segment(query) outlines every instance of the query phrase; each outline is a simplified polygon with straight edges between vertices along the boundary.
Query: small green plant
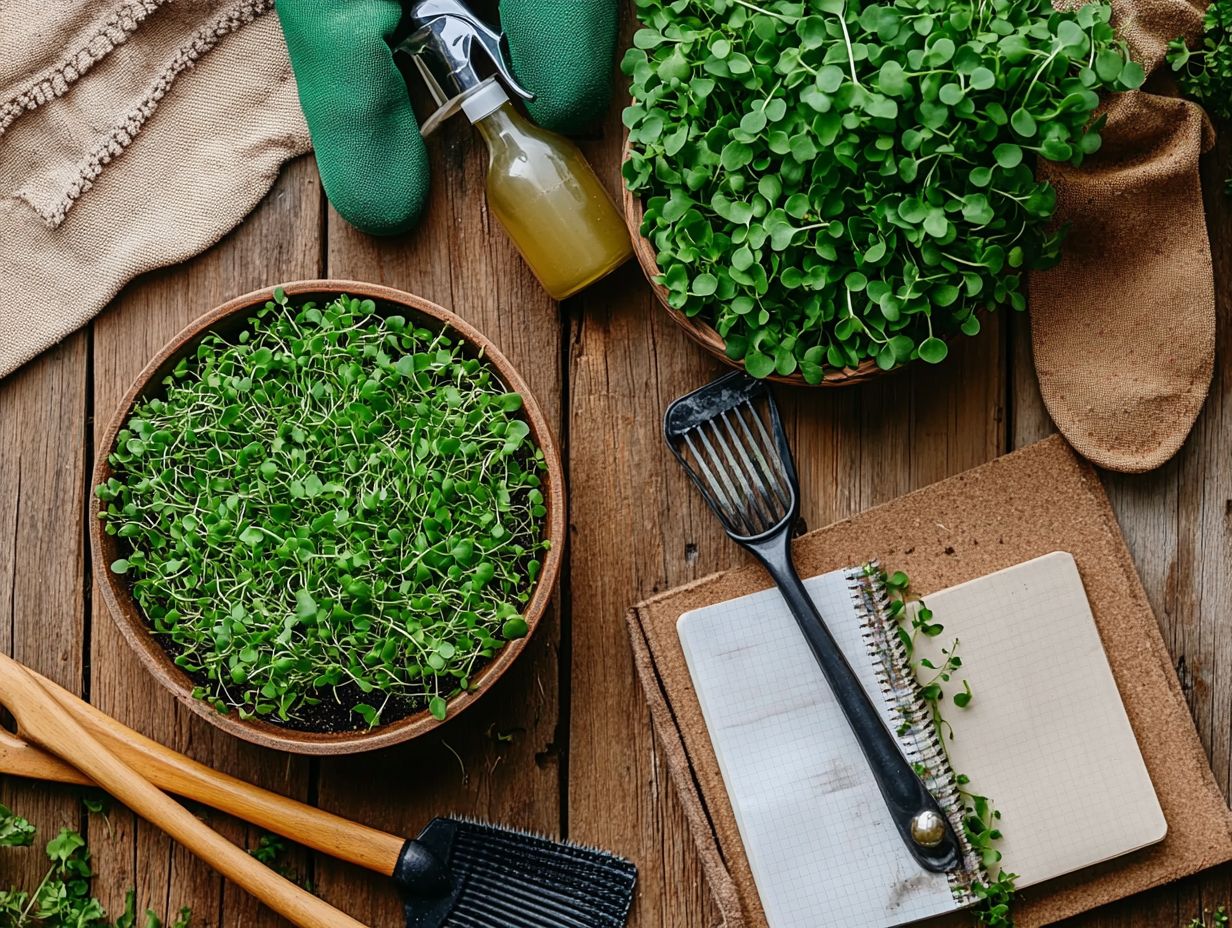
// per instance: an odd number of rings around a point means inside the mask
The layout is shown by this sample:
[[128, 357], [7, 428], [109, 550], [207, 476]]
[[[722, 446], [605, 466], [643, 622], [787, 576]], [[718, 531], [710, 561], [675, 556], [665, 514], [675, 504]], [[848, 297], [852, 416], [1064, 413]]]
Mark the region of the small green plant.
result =
[[[124, 911], [112, 922], [103, 906], [90, 892], [91, 881], [94, 875], [90, 865], [90, 854], [83, 836], [69, 829], [63, 829], [45, 846], [51, 869], [32, 892], [13, 888], [0, 891], [0, 928], [138, 928], [135, 889], [127, 891]], [[31, 846], [37, 832], [29, 822], [0, 805], [0, 846], [25, 847]], [[164, 922], [151, 910], [146, 910], [140, 928], [162, 928]], [[184, 907], [168, 928], [190, 928], [191, 911]]]
[[1211, 116], [1223, 122], [1232, 121], [1232, 32], [1232, 0], [1212, 0], [1206, 10], [1204, 18], [1204, 34], [1196, 48], [1191, 49], [1183, 38], [1175, 38], [1168, 44], [1167, 60], [1176, 74], [1178, 83], [1183, 93], [1203, 106]]
[[472, 676], [505, 642], [528, 634], [521, 612], [540, 572], [546, 509], [540, 476], [545, 462], [520, 414], [522, 398], [506, 389], [488, 365], [447, 332], [428, 331], [399, 315], [379, 315], [373, 301], [350, 298], [293, 306], [281, 289], [232, 341], [212, 333], [163, 380], [164, 395], [138, 401], [109, 458], [115, 475], [97, 489], [106, 531], [120, 538], [128, 552], [110, 567], [132, 579], [132, 591], [156, 637], [216, 707], [297, 727], [335, 729], [369, 725], [425, 707], [443, 719], [449, 695], [472, 688]]
[[653, 245], [671, 306], [711, 324], [753, 377], [796, 374], [815, 384], [831, 369], [854, 367], [871, 358], [884, 369], [918, 358], [934, 364], [947, 357], [947, 336], [979, 332], [978, 309], [1025, 306], [1022, 272], [1056, 263], [1063, 233], [1052, 225], [1056, 191], [1034, 177], [1036, 158], [1077, 164], [1100, 147], [1099, 93], [1139, 87], [1145, 76], [1114, 35], [1107, 2], [1055, 9], [1049, 0], [717, 0], [701, 3], [637, 0], [641, 28], [623, 61], [634, 103], [623, 113], [631, 142], [624, 181], [646, 204], [642, 229]]
[[261, 834], [255, 847], [249, 848], [248, 852], [252, 857], [288, 880], [295, 883], [310, 892], [312, 891], [311, 881], [303, 878], [285, 862], [288, 849], [287, 842], [280, 836], [270, 833]]
[[25, 819], [15, 814], [0, 803], [0, 847], [29, 847], [35, 836], [35, 828]]
[[[949, 647], [940, 649], [944, 659], [940, 665], [928, 658], [916, 656], [915, 650], [920, 637], [935, 638], [944, 634], [944, 628], [923, 601], [913, 601], [908, 574], [898, 571], [891, 574], [881, 573], [889, 598], [888, 614], [896, 622], [896, 630], [930, 711], [930, 720], [942, 750], [948, 753], [947, 742], [955, 737], [952, 725], [945, 719], [942, 708], [947, 693], [945, 687], [963, 665], [958, 653], [959, 640], [955, 637]], [[997, 846], [1001, 839], [1000, 823], [1001, 815], [988, 798], [971, 791], [969, 777], [956, 772], [955, 780], [963, 806], [963, 832], [988, 878], [974, 881], [969, 888], [977, 901], [974, 911], [979, 924], [993, 928], [1013, 928], [1012, 904], [1017, 876], [1001, 868], [1002, 855]], [[974, 694], [968, 680], [961, 679], [961, 688], [951, 694], [951, 702], [961, 710], [972, 705]], [[910, 729], [909, 722], [899, 729], [900, 736]]]
[[1230, 921], [1228, 911], [1221, 905], [1215, 912], [1210, 914], [1210, 918], [1209, 922], [1203, 917], [1195, 917], [1186, 928], [1229, 928]]

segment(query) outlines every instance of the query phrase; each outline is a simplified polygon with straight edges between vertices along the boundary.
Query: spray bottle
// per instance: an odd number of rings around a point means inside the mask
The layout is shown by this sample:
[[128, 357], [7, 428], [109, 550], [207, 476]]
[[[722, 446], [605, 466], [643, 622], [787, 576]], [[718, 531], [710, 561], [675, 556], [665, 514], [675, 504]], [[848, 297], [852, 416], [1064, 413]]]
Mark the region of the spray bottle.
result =
[[[501, 50], [501, 36], [480, 20], [460, 0], [424, 0], [413, 5], [409, 15], [414, 30], [398, 49], [412, 57], [438, 108], [421, 127], [425, 137], [460, 110], [481, 134], [490, 152], [486, 187], [489, 206], [548, 293], [557, 301], [571, 296], [620, 266], [632, 255], [631, 240], [616, 207], [580, 151], [571, 141], [528, 122], [512, 105], [504, 85], [526, 100], [534, 97], [515, 80]], [[481, 78], [473, 67], [479, 50], [491, 61], [499, 76]]]

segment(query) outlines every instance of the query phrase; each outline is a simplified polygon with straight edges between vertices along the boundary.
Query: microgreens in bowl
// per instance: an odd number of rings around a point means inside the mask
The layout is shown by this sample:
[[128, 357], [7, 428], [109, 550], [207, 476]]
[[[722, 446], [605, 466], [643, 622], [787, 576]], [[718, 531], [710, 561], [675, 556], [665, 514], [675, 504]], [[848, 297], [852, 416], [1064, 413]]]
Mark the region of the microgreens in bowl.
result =
[[1056, 262], [1063, 232], [1051, 226], [1056, 191], [1033, 176], [1035, 158], [1078, 164], [1100, 146], [1099, 92], [1137, 88], [1145, 76], [1116, 39], [1106, 2], [1056, 12], [1048, 0], [810, 0], [806, 2], [727, 0], [636, 0], [642, 25], [623, 61], [634, 102], [623, 114], [631, 142], [623, 177], [645, 204], [642, 232], [654, 246], [669, 305], [714, 326], [728, 353], [756, 377], [798, 375], [815, 384], [831, 369], [853, 368], [870, 359], [885, 370], [910, 360], [942, 361], [950, 334], [979, 332], [979, 308], [1025, 307], [1021, 273]]
[[126, 553], [110, 569], [126, 576], [153, 635], [217, 708], [303, 730], [342, 731], [391, 720], [425, 708], [444, 719], [448, 696], [473, 688], [473, 674], [509, 640], [525, 636], [529, 628], [521, 613], [541, 570], [546, 506], [540, 478], [545, 461], [521, 415], [522, 401], [462, 339], [352, 297], [294, 305], [280, 289], [233, 338], [213, 331], [163, 379], [162, 394], [137, 401], [109, 456], [113, 475], [96, 489], [105, 531], [119, 539]]

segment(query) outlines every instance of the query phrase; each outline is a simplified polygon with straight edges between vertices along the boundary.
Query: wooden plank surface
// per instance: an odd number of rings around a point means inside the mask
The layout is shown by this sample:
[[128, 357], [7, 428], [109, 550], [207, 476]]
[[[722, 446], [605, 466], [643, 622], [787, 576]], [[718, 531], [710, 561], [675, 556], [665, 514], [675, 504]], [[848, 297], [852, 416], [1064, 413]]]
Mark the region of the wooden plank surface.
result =
[[[411, 236], [379, 241], [358, 234], [326, 208], [311, 159], [291, 164], [267, 199], [243, 226], [200, 258], [133, 283], [93, 325], [0, 383], [0, 647], [91, 699], [132, 726], [227, 771], [400, 834], [412, 834], [435, 813], [459, 811], [613, 848], [634, 858], [642, 869], [634, 928], [704, 928], [717, 918], [652, 736], [633, 673], [622, 617], [629, 604], [656, 591], [743, 561], [667, 455], [658, 430], [663, 406], [720, 370], [662, 314], [634, 265], [559, 307], [546, 298], [485, 209], [482, 147], [463, 125], [453, 123], [431, 142], [434, 182], [429, 217]], [[403, 748], [342, 760], [311, 762], [241, 745], [172, 703], [131, 657], [93, 590], [83, 538], [85, 498], [95, 436], [144, 362], [185, 323], [228, 297], [268, 283], [318, 275], [369, 280], [408, 289], [451, 308], [487, 332], [522, 370], [560, 437], [570, 485], [567, 573], [545, 627], [497, 691], [440, 733]], [[802, 476], [805, 522], [816, 527], [983, 462], [1052, 430], [1034, 383], [1025, 318], [992, 319], [939, 369], [912, 369], [850, 391], [779, 391]], [[1232, 790], [1232, 504], [1232, 372], [1220, 368], [1206, 411], [1178, 459], [1152, 475], [1105, 478], [1137, 564], [1165, 632], [1219, 782]], [[46, 836], [62, 825], [88, 826], [104, 900], [116, 909], [128, 884], [159, 911], [193, 905], [199, 926], [274, 926], [279, 920], [123, 810], [86, 820], [75, 792], [4, 780], [0, 800], [34, 819]], [[1226, 868], [1075, 921], [1084, 928], [1181, 928], [1201, 907], [1232, 899], [1232, 871]], [[289, 861], [329, 901], [373, 925], [398, 924], [397, 900], [384, 882], [324, 858], [299, 855]], [[1232, 219], [1220, 188], [1230, 153], [1223, 146], [1206, 165], [1220, 307], [1220, 357], [1232, 347]], [[619, 105], [583, 145], [610, 190], [618, 189]], [[30, 854], [2, 851], [0, 878], [32, 885], [43, 873]], [[257, 843], [252, 830], [213, 813], [208, 820], [245, 847]]]

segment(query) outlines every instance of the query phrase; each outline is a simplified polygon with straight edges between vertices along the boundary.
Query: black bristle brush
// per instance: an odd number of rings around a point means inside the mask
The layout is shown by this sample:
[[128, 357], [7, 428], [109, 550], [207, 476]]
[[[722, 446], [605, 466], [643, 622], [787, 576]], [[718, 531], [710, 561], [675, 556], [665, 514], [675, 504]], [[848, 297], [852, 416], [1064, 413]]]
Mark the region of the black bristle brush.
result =
[[533, 834], [457, 818], [437, 818], [416, 839], [407, 842], [394, 877], [404, 895], [407, 928], [622, 928], [628, 919], [636, 875], [634, 864], [606, 852], [552, 840]]
[[[126, 727], [45, 678], [28, 671], [62, 710], [128, 767], [159, 788], [228, 813], [309, 848], [391, 877], [403, 896], [407, 928], [621, 928], [627, 923], [637, 872], [634, 864], [610, 853], [507, 828], [452, 817], [433, 819], [418, 837], [408, 840], [350, 821], [210, 769]], [[0, 728], [0, 773], [91, 786], [88, 775], [29, 742], [21, 728], [15, 735]]]

